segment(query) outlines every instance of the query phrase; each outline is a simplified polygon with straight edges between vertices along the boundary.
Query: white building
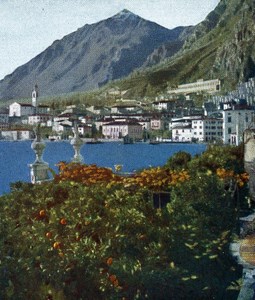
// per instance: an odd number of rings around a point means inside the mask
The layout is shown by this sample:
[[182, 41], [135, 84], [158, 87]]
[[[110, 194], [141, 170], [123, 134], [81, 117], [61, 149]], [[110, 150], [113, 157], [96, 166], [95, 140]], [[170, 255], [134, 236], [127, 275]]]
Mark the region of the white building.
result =
[[204, 120], [201, 118], [202, 119], [192, 120], [192, 131], [194, 139], [200, 142], [203, 142], [205, 137], [205, 133], [204, 131], [205, 127]]
[[178, 85], [179, 86], [175, 89], [171, 89], [167, 92], [170, 93], [180, 94], [199, 93], [199, 92], [214, 93], [220, 91], [220, 89], [221, 83], [219, 79], [208, 80], [204, 81], [203, 79], [200, 79], [196, 82]]
[[9, 117], [17, 117], [28, 116], [34, 114], [35, 110], [34, 106], [32, 104], [28, 104], [15, 102], [9, 105]]
[[95, 120], [94, 124], [95, 124], [97, 130], [101, 130], [99, 129], [102, 128], [103, 125], [108, 124], [115, 121], [115, 119], [111, 117], [107, 118], [109, 117], [103, 117], [105, 118], [100, 118], [102, 119]]
[[174, 101], [172, 100], [159, 100], [161, 101], [156, 101], [152, 103], [152, 107], [157, 110], [160, 111], [164, 110], [168, 111], [172, 106]]
[[193, 132], [191, 126], [192, 125], [182, 125], [184, 126], [178, 125], [180, 126], [175, 126], [172, 130], [172, 140], [176, 142], [191, 142], [193, 137]]
[[57, 121], [54, 119], [54, 121], [52, 123], [52, 130], [58, 133], [62, 133], [64, 132], [71, 131], [72, 127], [73, 127], [73, 123], [70, 121], [69, 120]]
[[0, 133], [1, 139], [10, 140], [28, 140], [33, 138], [33, 131], [24, 129], [18, 129], [16, 130], [1, 130]]
[[222, 128], [222, 119], [218, 118], [196, 117], [192, 118], [190, 117], [176, 120], [169, 125], [172, 131], [172, 140], [178, 142], [189, 142], [193, 141], [204, 142], [222, 140], [222, 133], [223, 135]]
[[246, 129], [250, 128], [254, 121], [254, 111], [249, 109], [237, 109], [233, 108], [233, 109], [224, 110], [222, 111], [223, 117], [223, 143], [226, 144], [239, 145], [243, 140], [243, 134]]
[[15, 102], [9, 105], [9, 117], [21, 117], [33, 115], [38, 114], [45, 114], [49, 112], [49, 106], [45, 105], [38, 105], [38, 87], [36, 84], [32, 93], [32, 99], [31, 104], [27, 103], [28, 104], [23, 103]]
[[201, 142], [218, 141], [222, 141], [223, 131], [223, 120], [219, 118], [203, 118], [196, 120], [192, 120], [192, 124], [193, 136], [194, 139]]
[[48, 123], [52, 118], [50, 115], [46, 114], [34, 114], [36, 115], [32, 115], [28, 116], [28, 124], [30, 125], [34, 125], [39, 123], [42, 125], [40, 126], [44, 126], [46, 127]]

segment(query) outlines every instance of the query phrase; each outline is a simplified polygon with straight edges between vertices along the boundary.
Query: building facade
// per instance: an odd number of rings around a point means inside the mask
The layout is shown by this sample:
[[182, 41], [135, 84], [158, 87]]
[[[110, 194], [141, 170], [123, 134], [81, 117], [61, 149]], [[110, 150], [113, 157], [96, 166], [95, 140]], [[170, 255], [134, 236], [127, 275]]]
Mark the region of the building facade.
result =
[[190, 118], [189, 119], [185, 118], [177, 120], [170, 125], [172, 132], [172, 140], [178, 142], [193, 142], [191, 141], [203, 142], [222, 141], [223, 129], [223, 121], [221, 118], [199, 117], [201, 118], [195, 117], [194, 119]]
[[9, 105], [9, 117], [18, 117], [27, 116], [31, 115], [35, 113], [35, 109], [33, 105], [31, 104], [27, 104], [15, 102]]
[[28, 116], [28, 124], [31, 125], [39, 124], [40, 122], [41, 126], [45, 126], [46, 128], [48, 121], [49, 121], [53, 118], [50, 115], [46, 114], [34, 114], [36, 115], [32, 115]]
[[200, 93], [202, 92], [209, 93], [215, 93], [219, 91], [220, 91], [221, 83], [219, 79], [207, 80], [205, 81], [202, 79], [198, 80], [196, 81], [198, 82], [184, 84], [178, 85], [179, 86], [175, 89], [171, 89], [167, 92], [169, 93], [178, 94]]
[[233, 108], [233, 109], [224, 110], [222, 111], [223, 119], [223, 144], [239, 145], [243, 140], [243, 135], [245, 130], [249, 128], [253, 124], [254, 118], [254, 111], [250, 109], [237, 109]]
[[106, 138], [113, 139], [118, 139], [122, 138], [126, 136], [135, 140], [137, 139], [138, 140], [142, 139], [143, 135], [143, 130], [142, 125], [137, 122], [133, 121], [127, 121], [121, 122], [115, 121], [110, 123], [102, 125], [102, 133]]

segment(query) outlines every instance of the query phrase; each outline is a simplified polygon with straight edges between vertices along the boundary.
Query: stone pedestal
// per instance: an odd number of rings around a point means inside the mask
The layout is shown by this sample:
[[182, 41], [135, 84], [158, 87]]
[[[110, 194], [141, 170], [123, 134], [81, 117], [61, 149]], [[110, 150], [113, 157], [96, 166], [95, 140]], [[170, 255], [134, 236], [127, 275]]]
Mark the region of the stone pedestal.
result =
[[79, 136], [77, 124], [75, 121], [74, 128], [74, 136], [70, 143], [71, 143], [72, 147], [73, 146], [75, 154], [72, 160], [72, 162], [78, 163], [82, 163], [83, 162], [83, 158], [81, 154], [80, 155], [80, 150], [83, 144], [83, 142], [81, 138]]
[[43, 161], [43, 158], [42, 158], [45, 147], [45, 143], [41, 140], [40, 128], [39, 124], [36, 128], [35, 132], [36, 136], [35, 140], [32, 142], [31, 147], [34, 151], [36, 155], [36, 159], [33, 163], [29, 165], [30, 169], [31, 180], [32, 184], [39, 183], [50, 180], [49, 171], [49, 164]]

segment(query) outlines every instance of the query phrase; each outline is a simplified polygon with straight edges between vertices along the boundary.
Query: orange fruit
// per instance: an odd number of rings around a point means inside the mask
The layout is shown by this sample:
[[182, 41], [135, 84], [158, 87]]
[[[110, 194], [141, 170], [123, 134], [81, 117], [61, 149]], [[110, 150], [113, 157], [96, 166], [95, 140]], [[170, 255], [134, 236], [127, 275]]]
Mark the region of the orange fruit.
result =
[[113, 261], [114, 260], [110, 257], [111, 258], [108, 258], [106, 262], [108, 266], [112, 265]]
[[117, 279], [115, 281], [114, 279], [113, 285], [116, 287], [120, 286], [119, 285], [119, 283]]
[[50, 232], [48, 232], [45, 234], [47, 238], [51, 238], [52, 237], [52, 233]]
[[61, 247], [61, 243], [59, 242], [54, 242], [53, 247], [55, 249], [60, 249]]
[[65, 225], [67, 224], [67, 222], [65, 218], [63, 218], [60, 220], [60, 224]]
[[42, 210], [40, 210], [39, 215], [41, 217], [45, 217], [46, 215], [46, 213], [44, 209]]
[[110, 274], [109, 279], [112, 283], [117, 280], [117, 279], [116, 275], [111, 275]]

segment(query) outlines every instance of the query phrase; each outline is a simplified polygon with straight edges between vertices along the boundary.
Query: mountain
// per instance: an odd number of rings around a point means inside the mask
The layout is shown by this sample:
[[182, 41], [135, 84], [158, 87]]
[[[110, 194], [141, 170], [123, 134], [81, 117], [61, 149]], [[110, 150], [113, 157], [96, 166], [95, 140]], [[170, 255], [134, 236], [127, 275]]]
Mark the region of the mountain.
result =
[[167, 29], [155, 23], [145, 20], [138, 16], [127, 10], [123, 10], [115, 16], [94, 24], [85, 26], [59, 40], [55, 41], [51, 46], [27, 63], [19, 67], [11, 74], [6, 76], [0, 83], [0, 99], [6, 99], [30, 97], [31, 89], [36, 81], [39, 85], [41, 95], [45, 96], [96, 89], [109, 81], [122, 78], [128, 75], [134, 70], [142, 66], [146, 62], [147, 58], [153, 51], [164, 43], [174, 41], [173, 48], [179, 50], [184, 42], [178, 43], [178, 39], [186, 27], [178, 27], [172, 30]]
[[221, 0], [214, 10], [200, 23], [193, 28], [191, 33], [184, 42], [182, 49], [169, 59], [165, 59], [163, 54], [162, 59], [156, 55], [157, 65], [125, 80], [119, 86], [124, 90], [129, 90], [129, 95], [137, 96], [154, 95], [157, 93], [179, 84], [193, 82], [201, 78], [206, 79], [211, 79], [218, 78], [222, 80], [222, 85], [225, 90], [229, 90], [235, 88], [237, 83], [247, 81], [249, 77], [255, 77], [255, 33], [254, 35], [255, 4], [255, 0]]
[[170, 58], [180, 50], [184, 44], [185, 40], [187, 39], [189, 35], [191, 35], [194, 30], [195, 26], [189, 26], [185, 27], [179, 27], [178, 29], [182, 30], [181, 34], [177, 37], [179, 38], [175, 40], [168, 41], [160, 46], [159, 48], [155, 49], [151, 55], [149, 55], [142, 67], [144, 68], [155, 65], [163, 61], [168, 58]]

